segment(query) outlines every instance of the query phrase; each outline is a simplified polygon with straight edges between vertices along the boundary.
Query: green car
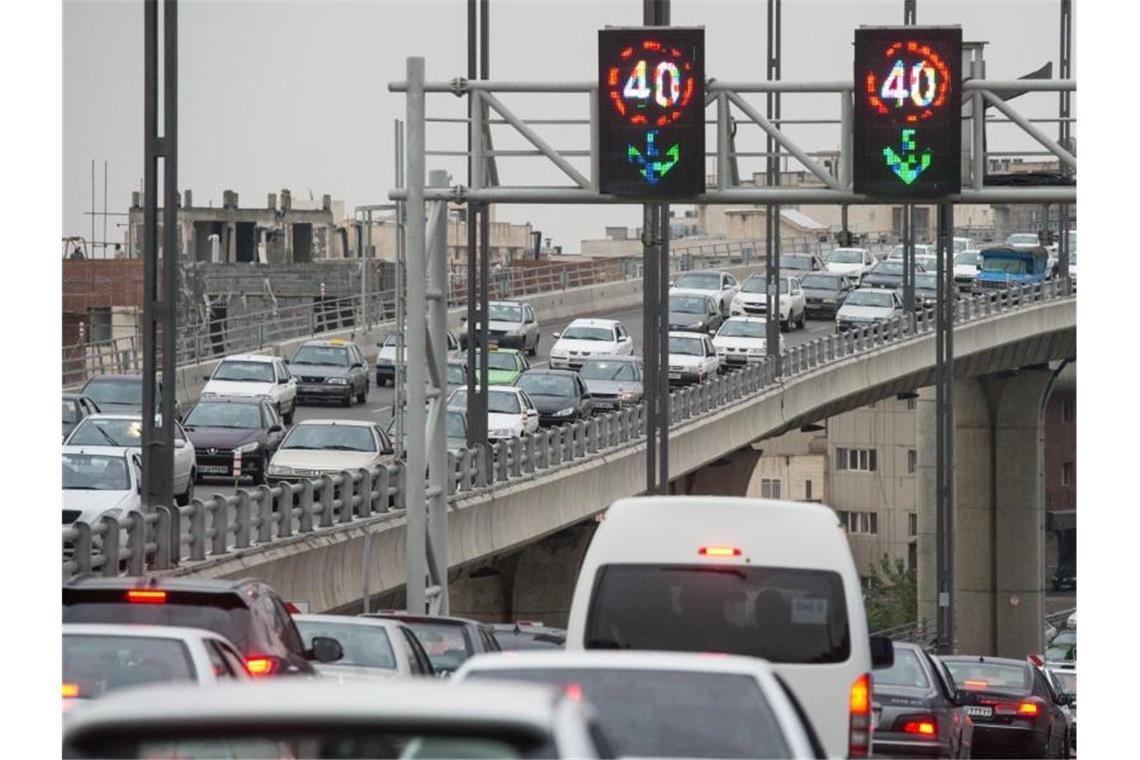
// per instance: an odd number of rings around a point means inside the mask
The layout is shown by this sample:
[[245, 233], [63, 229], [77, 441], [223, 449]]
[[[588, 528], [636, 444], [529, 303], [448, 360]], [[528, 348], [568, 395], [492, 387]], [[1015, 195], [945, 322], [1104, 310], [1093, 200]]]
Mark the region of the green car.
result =
[[[530, 367], [522, 351], [514, 349], [495, 349], [488, 352], [488, 385], [513, 385], [523, 372]], [[475, 359], [476, 373], [479, 369], [477, 358]], [[465, 362], [468, 356], [464, 354], [462, 358]]]

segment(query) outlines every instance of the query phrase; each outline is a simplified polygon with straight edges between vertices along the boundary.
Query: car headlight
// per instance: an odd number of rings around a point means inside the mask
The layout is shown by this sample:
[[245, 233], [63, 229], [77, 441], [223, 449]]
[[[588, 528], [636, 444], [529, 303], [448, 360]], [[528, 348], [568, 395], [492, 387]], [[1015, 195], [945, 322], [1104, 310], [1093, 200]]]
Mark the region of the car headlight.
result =
[[746, 351], [750, 355], [761, 355], [766, 353], [766, 345], [761, 345], [760, 347], [750, 348]]
[[834, 305], [837, 301], [834, 299], [824, 298], [823, 300], [822, 298], [822, 303], [826, 304], [830, 304]]
[[254, 441], [235, 448], [235, 452], [245, 454], [257, 451], [261, 446], [260, 442]]
[[569, 416], [575, 412], [575, 407], [568, 407], [554, 412], [552, 416], [558, 417], [562, 417]]
[[567, 356], [567, 352], [563, 351], [552, 350], [550, 354], [551, 358], [561, 359], [565, 359]]
[[618, 393], [618, 399], [623, 401], [627, 401], [632, 400], [636, 397], [636, 393], [632, 391], [623, 391]]
[[281, 476], [293, 474], [293, 468], [288, 466], [275, 465], [271, 465], [268, 469], [268, 475], [273, 476]]
[[347, 385], [349, 381], [347, 378], [339, 377], [331, 377], [326, 379], [327, 383], [335, 385]]

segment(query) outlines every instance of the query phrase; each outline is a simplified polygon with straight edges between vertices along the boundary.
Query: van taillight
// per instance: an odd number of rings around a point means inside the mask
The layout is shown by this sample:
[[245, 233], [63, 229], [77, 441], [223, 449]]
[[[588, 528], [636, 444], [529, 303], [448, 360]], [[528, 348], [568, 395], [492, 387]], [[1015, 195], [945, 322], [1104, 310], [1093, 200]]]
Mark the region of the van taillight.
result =
[[80, 696], [80, 689], [78, 683], [62, 682], [62, 698], [76, 698]]
[[738, 547], [728, 546], [702, 546], [699, 550], [700, 556], [715, 557], [733, 557], [741, 555], [741, 551]]
[[870, 674], [864, 673], [851, 686], [849, 694], [849, 757], [866, 757], [870, 755], [871, 735], [871, 681]]
[[245, 658], [245, 665], [248, 672], [254, 678], [272, 675], [279, 669], [279, 659], [269, 656], [254, 656]]
[[164, 604], [167, 598], [167, 592], [160, 590], [131, 589], [127, 591], [127, 598], [129, 602], [136, 603], [141, 603]]

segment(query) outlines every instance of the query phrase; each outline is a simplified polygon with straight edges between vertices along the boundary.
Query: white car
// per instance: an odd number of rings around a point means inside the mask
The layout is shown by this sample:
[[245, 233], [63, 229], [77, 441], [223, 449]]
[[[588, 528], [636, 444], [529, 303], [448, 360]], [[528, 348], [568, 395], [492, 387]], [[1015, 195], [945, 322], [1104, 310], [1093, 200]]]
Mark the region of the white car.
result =
[[290, 372], [283, 358], [253, 354], [242, 354], [225, 357], [208, 377], [207, 381], [200, 394], [201, 399], [212, 396], [256, 396], [268, 398], [276, 407], [285, 424], [292, 424], [296, 406], [297, 380]]
[[861, 248], [835, 248], [823, 257], [827, 271], [835, 273], [846, 274], [861, 278], [876, 262], [869, 250]]
[[[779, 278], [779, 315], [782, 328], [790, 330], [793, 325], [803, 328], [806, 323], [806, 299], [798, 278], [791, 275]], [[748, 277], [741, 287], [740, 293], [733, 299], [730, 309], [730, 316], [766, 315], [767, 307], [765, 274], [753, 274]]]
[[[78, 521], [94, 526], [104, 516], [114, 517], [124, 523], [130, 511], [141, 510], [141, 477], [139, 455], [121, 447], [101, 446], [64, 446], [62, 453], [62, 525], [68, 525]], [[120, 547], [126, 539], [125, 524], [120, 533]], [[93, 544], [102, 546], [102, 536], [93, 536]]]
[[850, 328], [858, 328], [899, 316], [903, 313], [902, 303], [897, 291], [885, 288], [869, 287], [861, 287], [850, 293], [836, 314], [836, 331], [840, 332]]
[[344, 470], [370, 469], [393, 460], [393, 449], [386, 434], [378, 423], [369, 421], [338, 419], [308, 419], [295, 424], [282, 441], [269, 463], [268, 476], [271, 481], [304, 479], [328, 473], [338, 473]]
[[316, 635], [335, 639], [341, 644], [343, 655], [341, 659], [328, 663], [313, 663], [320, 676], [334, 679], [340, 682], [385, 680], [398, 677], [423, 676], [433, 675], [430, 660], [412, 630], [398, 620], [357, 616], [293, 614], [293, 619], [303, 640], [304, 647], [309, 650]]
[[[397, 334], [393, 332], [386, 335], [382, 341], [377, 343], [378, 351], [375, 367], [375, 379], [378, 387], [383, 387], [390, 382], [394, 385], [397, 348]], [[458, 358], [460, 354], [460, 343], [457, 337], [450, 330], [446, 332], [447, 347], [446, 352], [449, 360]], [[405, 343], [404, 349], [406, 362], [408, 348]]]
[[[116, 447], [141, 453], [142, 437], [142, 417], [138, 414], [111, 414], [101, 413], [88, 416], [77, 425], [64, 441], [64, 446], [93, 446]], [[197, 474], [196, 454], [194, 447], [187, 437], [180, 423], [175, 422], [174, 437], [174, 458], [173, 489], [177, 502], [182, 505], [188, 504], [192, 498]]]
[[219, 634], [204, 629], [168, 626], [113, 624], [85, 624], [69, 623], [62, 626], [62, 692], [65, 710], [122, 689], [161, 683], [182, 682], [210, 686], [249, 678], [242, 657], [231, 642]]
[[1015, 248], [1035, 248], [1041, 245], [1038, 233], [1014, 233], [1006, 237], [1005, 244]]
[[[920, 257], [936, 257], [936, 246], [927, 244], [914, 244], [914, 252], [916, 259]], [[899, 260], [903, 259], [904, 247], [901, 243], [893, 247], [887, 257], [888, 260]]]
[[[712, 342], [723, 367], [727, 368], [744, 366], [749, 363], [762, 361], [767, 356], [767, 344], [766, 340], [767, 320], [762, 317], [744, 317], [738, 316], [731, 318], [724, 323], [713, 338]], [[785, 340], [782, 333], [779, 338], [779, 350], [781, 354], [785, 349]]]
[[[539, 426], [539, 412], [526, 392], [513, 386], [493, 386], [488, 388], [487, 400], [488, 412], [488, 437], [492, 440], [519, 438], [526, 434], [536, 432]], [[467, 410], [467, 388], [458, 388], [449, 397], [447, 403], [449, 409]]]
[[712, 296], [716, 301], [723, 315], [727, 315], [732, 301], [740, 290], [740, 286], [732, 275], [726, 272], [707, 270], [695, 270], [682, 273], [671, 285], [669, 293], [699, 294]]
[[627, 329], [620, 322], [610, 319], [598, 319], [580, 318], [572, 321], [562, 333], [553, 333], [556, 340], [550, 351], [549, 364], [551, 369], [580, 369], [587, 358], [601, 356], [633, 355], [633, 341]]
[[[597, 709], [603, 731], [614, 746], [615, 757], [769, 757], [814, 758], [810, 726], [806, 726], [770, 664], [761, 659], [736, 655], [717, 655], [677, 652], [548, 651], [522, 651], [471, 658], [452, 676], [456, 683], [508, 682], [543, 683], [565, 690], [570, 689]], [[688, 619], [693, 628], [702, 625], [702, 620]], [[661, 698], [646, 700], [647, 695], [657, 695]]]
[[668, 335], [668, 380], [670, 384], [682, 384], [701, 383], [719, 371], [720, 360], [709, 336], [698, 333], [670, 331]]
[[979, 250], [965, 250], [954, 254], [954, 278], [956, 286], [961, 290], [972, 291], [976, 283], [977, 275], [981, 265], [981, 256]]
[[588, 758], [609, 757], [594, 709], [570, 695], [536, 685], [453, 683], [429, 679], [405, 679], [389, 688], [374, 683], [343, 683], [321, 678], [275, 678], [210, 689], [208, 694], [195, 686], [158, 685], [145, 690], [125, 690], [68, 713], [63, 730], [63, 756], [141, 758], [170, 757], [218, 758], [222, 757], [255, 758], [306, 757], [504, 758], [515, 757]]

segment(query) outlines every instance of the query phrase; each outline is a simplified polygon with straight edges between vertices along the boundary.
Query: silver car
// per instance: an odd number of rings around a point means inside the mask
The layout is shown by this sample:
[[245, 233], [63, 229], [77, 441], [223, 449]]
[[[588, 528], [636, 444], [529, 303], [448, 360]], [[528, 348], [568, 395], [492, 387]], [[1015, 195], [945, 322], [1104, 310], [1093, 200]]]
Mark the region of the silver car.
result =
[[[533, 308], [529, 303], [510, 301], [491, 301], [488, 305], [488, 343], [501, 348], [514, 348], [524, 352], [530, 356], [536, 356], [540, 338], [539, 325]], [[459, 334], [460, 349], [466, 349], [467, 337], [465, 324]], [[461, 316], [461, 320], [465, 321], [467, 316]]]
[[434, 671], [423, 647], [410, 628], [397, 620], [341, 615], [295, 615], [293, 616], [306, 648], [312, 648], [312, 638], [320, 636], [336, 639], [342, 645], [343, 655], [341, 659], [328, 663], [314, 663], [322, 677], [331, 678], [341, 683], [402, 677], [434, 675]]
[[588, 391], [593, 398], [595, 410], [602, 412], [619, 409], [624, 406], [637, 404], [644, 398], [642, 357], [632, 356], [612, 356], [586, 360], [579, 372], [579, 376], [585, 383]]

